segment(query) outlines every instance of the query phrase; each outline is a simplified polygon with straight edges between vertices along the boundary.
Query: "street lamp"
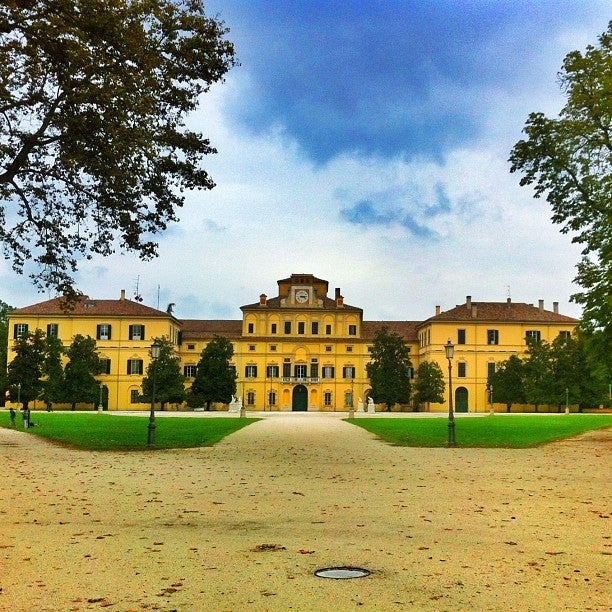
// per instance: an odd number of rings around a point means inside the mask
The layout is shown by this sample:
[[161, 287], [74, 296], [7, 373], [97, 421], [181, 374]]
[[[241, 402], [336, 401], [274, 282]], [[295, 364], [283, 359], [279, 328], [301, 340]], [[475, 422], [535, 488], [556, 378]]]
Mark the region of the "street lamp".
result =
[[17, 405], [19, 411], [20, 402], [21, 388], [21, 382], [18, 382], [17, 385]]
[[452, 359], [454, 355], [454, 346], [449, 338], [445, 346], [444, 344], [446, 357], [448, 361], [449, 379], [449, 406], [448, 429], [448, 446], [455, 446], [455, 427], [453, 407], [452, 373]]
[[104, 385], [101, 381], [99, 385], [100, 391], [99, 401], [98, 408], [98, 414], [99, 412], [100, 414], [103, 409], [103, 389]]
[[157, 360], [160, 354], [161, 342], [156, 338], [151, 346], [151, 357], [153, 361], [153, 375], [151, 399], [150, 415], [148, 427], [148, 447], [154, 447], [155, 431], [155, 402], [156, 380]]

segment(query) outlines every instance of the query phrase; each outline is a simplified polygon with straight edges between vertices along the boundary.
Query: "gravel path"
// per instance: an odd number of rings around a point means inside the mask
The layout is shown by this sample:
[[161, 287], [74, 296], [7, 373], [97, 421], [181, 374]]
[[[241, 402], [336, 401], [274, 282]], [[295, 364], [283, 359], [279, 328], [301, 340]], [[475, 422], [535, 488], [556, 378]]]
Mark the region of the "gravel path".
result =
[[[342, 611], [347, 610], [610, 610], [609, 568], [612, 551], [609, 484], [611, 431], [594, 432], [563, 442], [526, 450], [395, 448], [342, 421], [337, 414], [274, 414], [241, 430], [211, 448], [133, 453], [93, 453], [62, 448], [22, 433], [0, 428], [0, 455], [3, 467], [0, 482], [0, 611], [95, 610], [244, 610]], [[350, 580], [329, 580], [314, 576], [315, 569], [332, 566], [357, 566], [372, 570], [369, 577]]]

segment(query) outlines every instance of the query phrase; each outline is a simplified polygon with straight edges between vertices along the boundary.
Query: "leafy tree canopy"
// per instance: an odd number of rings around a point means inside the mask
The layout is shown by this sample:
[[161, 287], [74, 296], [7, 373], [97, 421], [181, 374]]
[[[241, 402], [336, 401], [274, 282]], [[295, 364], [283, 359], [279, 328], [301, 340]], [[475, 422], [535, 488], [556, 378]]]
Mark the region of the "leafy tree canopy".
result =
[[507, 410], [509, 413], [513, 404], [521, 404], [526, 402], [525, 387], [525, 371], [524, 362], [516, 355], [511, 355], [508, 360], [503, 361], [497, 365], [496, 371], [489, 376], [488, 381], [489, 386], [494, 402], [506, 404]]
[[6, 395], [8, 389], [7, 372], [7, 351], [9, 334], [8, 319], [10, 313], [14, 308], [0, 300], [0, 406], [4, 406]]
[[142, 402], [151, 402], [153, 387], [153, 379], [155, 379], [155, 400], [163, 406], [169, 402], [183, 402], [186, 396], [184, 385], [185, 377], [181, 374], [180, 360], [175, 353], [174, 346], [166, 336], [158, 339], [160, 346], [160, 352], [157, 360], [151, 361], [147, 367], [146, 375], [142, 381]]
[[5, 256], [19, 274], [30, 261], [36, 266], [31, 275], [39, 287], [53, 287], [67, 294], [74, 293], [71, 274], [76, 270], [78, 258], [95, 254], [107, 255], [118, 249], [132, 250], [145, 259], [156, 255], [154, 235], [164, 230], [184, 201], [183, 189], [210, 189], [215, 185], [199, 164], [204, 155], [215, 152], [206, 138], [184, 127], [186, 115], [197, 107], [199, 98], [235, 64], [233, 44], [224, 38], [227, 32], [222, 23], [205, 15], [202, 0], [5, 0], [0, 6], [0, 236]]
[[437, 362], [431, 361], [422, 361], [417, 369], [416, 379], [414, 383], [414, 400], [415, 404], [420, 405], [430, 403], [444, 403], [444, 398], [445, 382], [443, 373]]
[[99, 384], [95, 378], [99, 370], [99, 358], [95, 339], [90, 337], [77, 334], [66, 351], [67, 356], [69, 360], [64, 368], [65, 382], [64, 396], [74, 409], [76, 404], [81, 402], [90, 403], [95, 403], [99, 395]]
[[376, 403], [386, 404], [388, 410], [396, 403], [408, 403], [410, 399], [411, 384], [410, 379], [410, 373], [411, 363], [408, 350], [402, 336], [384, 327], [376, 332], [373, 345], [370, 349], [371, 357], [371, 362], [367, 364], [366, 368], [372, 391], [371, 395]]
[[584, 54], [574, 50], [566, 56], [558, 78], [568, 100], [557, 118], [552, 120], [539, 112], [530, 114], [524, 129], [527, 138], [518, 142], [510, 153], [511, 172], [519, 171], [523, 174], [520, 185], [534, 185], [536, 198], [545, 195], [552, 208], [552, 221], [560, 225], [563, 233], [574, 233], [573, 241], [583, 245], [582, 258], [577, 267], [576, 281], [584, 290], [571, 298], [583, 306], [583, 323], [588, 327], [605, 329], [612, 335], [612, 147], [611, 132], [612, 110], [612, 22], [600, 37], [598, 46], [588, 46]]
[[215, 336], [207, 345], [202, 352], [197, 368], [195, 377], [190, 390], [189, 404], [195, 406], [206, 404], [209, 408], [211, 402], [222, 402], [227, 403], [231, 400], [231, 396], [236, 392], [236, 372], [230, 363], [234, 352], [232, 343], [226, 338]]
[[44, 364], [46, 352], [45, 333], [37, 328], [34, 332], [24, 332], [15, 340], [14, 345], [15, 356], [8, 366], [8, 382], [11, 401], [15, 402], [19, 398], [24, 407], [28, 407], [29, 402], [38, 398], [43, 387]]

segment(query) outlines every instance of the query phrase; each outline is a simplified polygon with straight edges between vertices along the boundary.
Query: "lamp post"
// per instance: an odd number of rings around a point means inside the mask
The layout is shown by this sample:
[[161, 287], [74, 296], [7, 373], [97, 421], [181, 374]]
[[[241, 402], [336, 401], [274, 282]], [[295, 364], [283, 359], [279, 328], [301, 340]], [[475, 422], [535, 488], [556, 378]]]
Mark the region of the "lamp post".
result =
[[101, 413], [103, 409], [103, 389], [104, 385], [101, 381], [99, 385], [100, 391], [98, 409], [98, 413]]
[[17, 385], [17, 407], [19, 411], [20, 405], [21, 385], [21, 382], [18, 382]]
[[490, 413], [492, 415], [496, 414], [495, 413], [493, 402], [493, 385], [490, 385], [489, 390]]
[[448, 446], [455, 446], [455, 427], [453, 407], [452, 373], [452, 359], [454, 355], [454, 346], [449, 338], [445, 346], [444, 344], [446, 357], [448, 361], [449, 379], [449, 405], [448, 428]]
[[150, 417], [148, 427], [148, 447], [150, 448], [154, 446], [155, 434], [155, 402], [156, 380], [157, 360], [160, 353], [161, 344], [157, 338], [156, 338], [151, 346], [151, 357], [153, 361], [153, 375], [151, 399]]

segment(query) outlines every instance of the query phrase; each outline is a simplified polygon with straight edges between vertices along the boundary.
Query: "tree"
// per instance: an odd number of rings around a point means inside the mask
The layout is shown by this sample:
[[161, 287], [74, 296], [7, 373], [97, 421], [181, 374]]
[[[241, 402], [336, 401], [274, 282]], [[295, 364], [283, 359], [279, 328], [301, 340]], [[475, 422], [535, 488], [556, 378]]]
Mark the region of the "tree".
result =
[[16, 402], [19, 396], [24, 408], [28, 408], [29, 402], [38, 399], [43, 387], [43, 372], [46, 349], [44, 331], [37, 329], [33, 332], [24, 332], [15, 340], [14, 345], [15, 356], [8, 366], [8, 381], [11, 401]]
[[53, 287], [74, 296], [72, 275], [81, 256], [108, 255], [118, 249], [133, 251], [146, 260], [156, 255], [156, 244], [151, 238], [165, 229], [183, 203], [185, 189], [211, 189], [215, 184], [199, 164], [203, 156], [216, 152], [207, 138], [184, 127], [186, 115], [196, 109], [201, 96], [235, 64], [233, 44], [224, 38], [227, 32], [222, 23], [205, 15], [203, 0], [46, 0], [30, 1], [6, 0], [0, 4], [0, 217], [0, 240], [15, 271], [22, 274], [28, 261], [37, 266], [31, 276], [40, 287]]
[[432, 403], [444, 403], [444, 398], [445, 382], [443, 373], [437, 362], [431, 361], [425, 361], [419, 364], [414, 385], [414, 391], [413, 400], [417, 406]]
[[71, 409], [75, 410], [77, 403], [91, 403], [95, 406], [99, 393], [99, 385], [95, 378], [99, 370], [99, 357], [96, 346], [96, 340], [90, 337], [77, 334], [66, 352], [69, 361], [65, 365], [65, 390], [64, 397], [67, 402], [71, 404]]
[[171, 402], [182, 403], [186, 397], [184, 385], [185, 379], [180, 370], [180, 359], [176, 356], [173, 345], [166, 336], [159, 339], [160, 347], [159, 357], [155, 361], [151, 360], [147, 368], [146, 374], [142, 381], [142, 402], [151, 402], [153, 386], [153, 378], [155, 378], [155, 400], [160, 403], [162, 411], [166, 403]]
[[372, 361], [365, 366], [370, 382], [372, 391], [371, 395], [377, 403], [385, 404], [388, 410], [397, 403], [408, 403], [410, 399], [411, 384], [410, 379], [410, 373], [411, 363], [408, 350], [401, 335], [389, 331], [387, 327], [383, 327], [376, 332], [373, 345], [370, 349]]
[[539, 405], [554, 403], [554, 384], [551, 365], [551, 346], [545, 341], [528, 340], [528, 346], [526, 358], [524, 360], [524, 380], [525, 398], [527, 402], [533, 404], [537, 413]]
[[591, 368], [587, 354], [587, 346], [582, 336], [574, 335], [569, 337], [559, 336], [551, 342], [551, 366], [554, 384], [554, 401], [560, 412], [562, 407], [567, 402], [572, 405], [578, 404], [580, 409], [584, 407], [596, 406], [603, 400], [605, 385], [602, 379], [597, 376], [597, 371]]
[[582, 260], [578, 263], [576, 281], [584, 290], [571, 298], [583, 306], [583, 323], [585, 327], [606, 330], [609, 345], [612, 332], [612, 106], [612, 20], [601, 36], [597, 48], [589, 45], [584, 55], [578, 51], [571, 52], [565, 58], [559, 80], [568, 100], [557, 119], [549, 119], [542, 113], [530, 113], [524, 131], [528, 139], [519, 141], [514, 147], [510, 155], [511, 172], [522, 171], [521, 185], [534, 185], [535, 197], [545, 196], [552, 208], [552, 221], [560, 225], [563, 233], [575, 233], [572, 241], [583, 245]]
[[506, 404], [506, 408], [507, 412], [511, 412], [511, 408], [513, 404], [522, 404], [526, 403], [526, 398], [524, 382], [525, 374], [524, 362], [517, 355], [512, 355], [506, 360], [499, 363], [494, 373], [489, 376], [488, 381], [489, 388], [492, 393], [494, 402]]
[[43, 367], [43, 373], [45, 377], [42, 390], [41, 397], [49, 409], [55, 403], [60, 402], [64, 399], [65, 389], [65, 384], [64, 369], [62, 365], [62, 357], [65, 352], [62, 342], [56, 336], [47, 336], [45, 339], [45, 357]]
[[5, 406], [6, 396], [8, 391], [7, 368], [7, 353], [9, 333], [8, 324], [8, 319], [13, 307], [0, 300], [0, 407]]
[[234, 351], [232, 343], [226, 338], [215, 336], [203, 350], [196, 370], [196, 374], [190, 390], [188, 402], [192, 407], [205, 405], [208, 411], [212, 402], [218, 402], [229, 403], [232, 395], [236, 392], [236, 371], [230, 364]]

